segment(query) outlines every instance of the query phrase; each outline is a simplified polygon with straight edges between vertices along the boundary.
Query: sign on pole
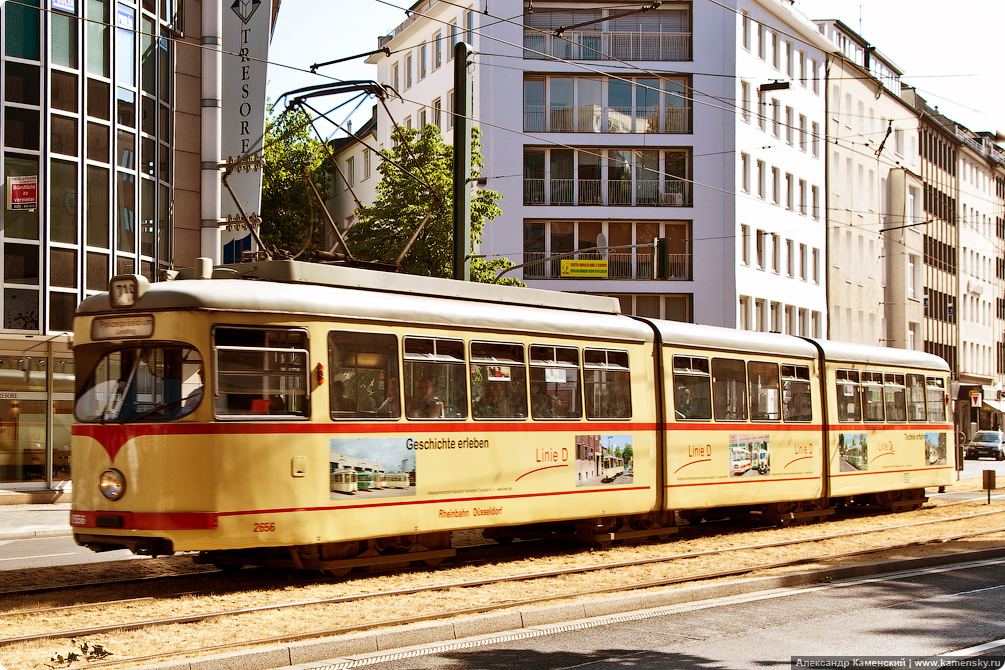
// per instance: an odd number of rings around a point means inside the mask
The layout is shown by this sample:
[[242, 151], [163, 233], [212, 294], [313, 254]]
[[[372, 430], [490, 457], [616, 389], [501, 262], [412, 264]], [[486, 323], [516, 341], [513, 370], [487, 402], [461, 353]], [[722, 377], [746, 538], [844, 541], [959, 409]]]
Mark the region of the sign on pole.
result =
[[[223, 74], [221, 147], [223, 160], [237, 162], [238, 167], [228, 176], [227, 182], [233, 189], [244, 211], [250, 215], [260, 214], [261, 204], [262, 173], [260, 159], [264, 144], [265, 111], [268, 51], [271, 29], [271, 3], [260, 0], [223, 0]], [[240, 210], [228, 190], [223, 188], [221, 196], [221, 218], [233, 221], [242, 221]], [[235, 231], [224, 231], [222, 241], [224, 245], [249, 235], [242, 226]]]

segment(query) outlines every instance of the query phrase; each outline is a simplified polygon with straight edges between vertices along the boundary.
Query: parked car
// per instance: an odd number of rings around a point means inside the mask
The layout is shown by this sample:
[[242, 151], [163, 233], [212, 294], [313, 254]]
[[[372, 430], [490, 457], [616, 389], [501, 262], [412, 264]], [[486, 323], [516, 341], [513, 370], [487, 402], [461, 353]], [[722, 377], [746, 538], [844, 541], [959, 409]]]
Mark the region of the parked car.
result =
[[965, 458], [970, 459], [974, 459], [984, 457], [991, 457], [997, 460], [1005, 460], [1005, 445], [1003, 445], [1003, 431], [993, 430], [984, 430], [976, 433], [971, 441], [967, 443], [965, 451]]

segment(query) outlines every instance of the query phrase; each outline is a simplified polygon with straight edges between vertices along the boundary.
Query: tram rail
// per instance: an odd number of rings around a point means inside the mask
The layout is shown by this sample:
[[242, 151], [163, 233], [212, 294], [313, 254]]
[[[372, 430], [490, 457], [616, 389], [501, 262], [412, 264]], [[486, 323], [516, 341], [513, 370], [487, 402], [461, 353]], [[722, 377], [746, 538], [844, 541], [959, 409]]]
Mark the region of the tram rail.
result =
[[[790, 539], [627, 560], [602, 562], [591, 565], [425, 585], [410, 588], [382, 590], [324, 598], [155, 619], [149, 619], [8, 637], [0, 640], [0, 659], [4, 648], [60, 639], [99, 636], [104, 640], [114, 640], [115, 636], [139, 629], [153, 629], [181, 624], [192, 624], [281, 610], [289, 611], [324, 605], [365, 604], [388, 598], [398, 599], [425, 593], [464, 590], [476, 594], [479, 587], [537, 580], [559, 581], [563, 578], [705, 557], [750, 552], [764, 553], [772, 549], [802, 545], [806, 547], [831, 540], [953, 523], [966, 527], [983, 517], [990, 518], [1005, 511], [995, 509], [945, 518], [926, 520]], [[812, 563], [837, 560], [1005, 532], [1005, 526], [995, 526], [974, 531], [952, 532], [900, 542], [888, 543], [847, 551], [816, 554], [811, 551], [784, 561], [756, 561], [725, 570], [701, 571], [654, 580], [634, 581], [629, 578], [616, 584], [554, 592], [548, 587], [535, 587], [541, 595], [416, 614], [410, 617], [369, 621], [347, 626], [309, 630], [253, 640], [240, 640], [222, 645], [216, 644], [143, 656], [133, 656], [89, 665], [93, 666], [147, 661], [185, 654], [207, 654], [230, 648], [263, 645], [351, 633], [385, 626], [419, 622], [602, 594], [739, 576], [758, 571], [780, 569]], [[3, 619], [18, 619], [18, 627], [39, 630], [41, 620], [58, 615], [66, 607], [6, 612]], [[101, 618], [102, 614], [124, 606], [125, 600], [87, 604], [78, 602], [74, 607], [79, 617], [79, 608], [93, 609], [88, 616]], [[129, 599], [130, 607], [138, 607], [143, 599]], [[104, 645], [112, 649], [115, 645], [110, 641]], [[729, 535], [730, 539], [738, 539], [740, 535]]]

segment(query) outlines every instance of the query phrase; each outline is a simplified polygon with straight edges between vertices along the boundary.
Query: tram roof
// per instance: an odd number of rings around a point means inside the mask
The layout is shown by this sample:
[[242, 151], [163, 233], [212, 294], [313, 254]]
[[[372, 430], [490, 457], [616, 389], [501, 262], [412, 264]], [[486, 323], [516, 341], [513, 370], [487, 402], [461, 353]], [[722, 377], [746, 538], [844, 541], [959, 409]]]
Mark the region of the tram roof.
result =
[[919, 351], [890, 347], [874, 346], [827, 340], [813, 340], [823, 351], [825, 359], [831, 363], [868, 364], [906, 367], [919, 367], [946, 372], [950, 371], [948, 363], [943, 359], [935, 355]]
[[[422, 295], [507, 304], [544, 307], [613, 314], [620, 313], [620, 304], [616, 298], [585, 294], [567, 293], [501, 285], [497, 285], [379, 271], [318, 263], [281, 260], [222, 265], [215, 268], [213, 278], [224, 278], [235, 273], [244, 279], [297, 284], [305, 284], [415, 295]], [[194, 267], [179, 271], [177, 279], [196, 279]]]
[[[208, 310], [342, 317], [363, 321], [409, 323], [458, 328], [470, 328], [642, 341], [653, 339], [650, 327], [620, 315], [617, 298], [484, 284], [289, 261], [272, 261], [214, 267], [211, 279], [198, 279], [194, 270], [181, 270], [174, 280], [154, 283], [139, 297], [131, 311]], [[122, 312], [112, 307], [107, 292], [85, 299], [77, 309], [78, 316]]]
[[658, 330], [664, 346], [674, 346], [697, 347], [726, 352], [738, 352], [771, 355], [784, 355], [808, 358], [817, 357], [817, 351], [810, 343], [800, 338], [776, 333], [767, 333], [669, 321], [653, 320], [654, 327]]

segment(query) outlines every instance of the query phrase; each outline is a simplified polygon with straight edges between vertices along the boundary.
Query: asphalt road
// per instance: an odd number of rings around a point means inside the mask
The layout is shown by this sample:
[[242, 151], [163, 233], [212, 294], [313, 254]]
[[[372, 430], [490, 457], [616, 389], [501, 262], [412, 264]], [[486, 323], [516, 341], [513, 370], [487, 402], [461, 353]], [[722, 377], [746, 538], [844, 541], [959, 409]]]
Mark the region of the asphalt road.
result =
[[96, 553], [86, 548], [78, 546], [70, 536], [55, 537], [0, 541], [0, 571], [47, 567], [75, 565], [113, 561], [138, 559], [147, 560], [137, 556], [126, 550]]
[[629, 668], [656, 670], [687, 668], [746, 670], [793, 667], [792, 657], [864, 658], [881, 656], [888, 660], [935, 657], [955, 650], [965, 656], [1005, 656], [1005, 559], [995, 561], [922, 570], [845, 582], [763, 592], [676, 607], [649, 617], [622, 615], [599, 621], [572, 622], [550, 634], [541, 628], [521, 638], [519, 632], [492, 636], [491, 642], [463, 648], [457, 641], [432, 653], [418, 653], [384, 662], [366, 663], [365, 667], [381, 670], [499, 670], [517, 668], [540, 670], [609, 670]]

